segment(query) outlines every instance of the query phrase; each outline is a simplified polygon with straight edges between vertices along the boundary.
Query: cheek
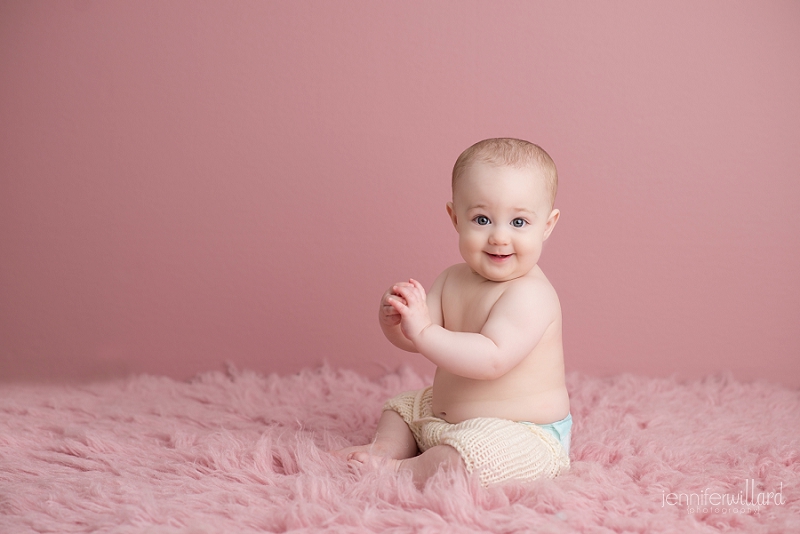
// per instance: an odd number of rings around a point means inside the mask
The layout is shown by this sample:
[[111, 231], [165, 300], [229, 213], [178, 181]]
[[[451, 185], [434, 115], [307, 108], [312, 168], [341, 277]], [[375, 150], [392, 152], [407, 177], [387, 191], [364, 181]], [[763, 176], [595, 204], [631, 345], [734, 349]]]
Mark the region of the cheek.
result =
[[478, 232], [462, 232], [460, 235], [460, 245], [463, 250], [470, 250], [483, 247], [483, 243], [485, 242], [485, 238]]
[[531, 239], [520, 240], [516, 245], [516, 248], [520, 251], [529, 254], [533, 254], [535, 255], [539, 253], [541, 249], [541, 244], [535, 240]]

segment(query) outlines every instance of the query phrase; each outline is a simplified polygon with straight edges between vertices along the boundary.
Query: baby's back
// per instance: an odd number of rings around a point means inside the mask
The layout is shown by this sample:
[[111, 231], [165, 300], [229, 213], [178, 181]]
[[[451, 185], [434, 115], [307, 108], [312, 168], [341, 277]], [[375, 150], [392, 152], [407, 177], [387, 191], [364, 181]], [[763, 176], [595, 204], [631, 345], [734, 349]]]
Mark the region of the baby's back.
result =
[[[563, 355], [561, 314], [557, 296], [538, 266], [522, 279], [500, 282], [489, 281], [473, 272], [464, 263], [450, 268], [441, 292], [442, 326], [451, 331], [481, 333], [498, 300], [508, 291], [530, 292], [538, 311], [537, 320], [545, 319], [547, 323], [533, 348], [516, 366], [499, 378], [488, 380], [471, 379], [455, 375], [441, 368], [437, 369], [434, 384], [433, 410], [436, 415], [452, 423], [478, 417], [493, 417], [544, 424], [562, 420], [569, 412], [569, 401], [565, 385]], [[537, 328], [533, 324], [531, 330], [538, 337]]]

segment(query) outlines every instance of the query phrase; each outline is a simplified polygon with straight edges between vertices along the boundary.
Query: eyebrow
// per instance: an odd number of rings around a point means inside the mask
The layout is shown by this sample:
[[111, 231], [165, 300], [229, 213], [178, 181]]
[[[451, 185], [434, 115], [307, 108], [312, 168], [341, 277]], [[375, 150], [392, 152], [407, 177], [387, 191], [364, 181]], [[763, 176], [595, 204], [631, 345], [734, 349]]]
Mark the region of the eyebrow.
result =
[[532, 215], [536, 215], [536, 212], [528, 209], [526, 208], [514, 208], [512, 209], [516, 212], [524, 212]]
[[[531, 214], [536, 216], [536, 212], [531, 210], [527, 208], [517, 207], [512, 208], [512, 212], [523, 212]], [[468, 210], [477, 209], [487, 209], [489, 208], [486, 204], [481, 203], [473, 205], [468, 207]]]

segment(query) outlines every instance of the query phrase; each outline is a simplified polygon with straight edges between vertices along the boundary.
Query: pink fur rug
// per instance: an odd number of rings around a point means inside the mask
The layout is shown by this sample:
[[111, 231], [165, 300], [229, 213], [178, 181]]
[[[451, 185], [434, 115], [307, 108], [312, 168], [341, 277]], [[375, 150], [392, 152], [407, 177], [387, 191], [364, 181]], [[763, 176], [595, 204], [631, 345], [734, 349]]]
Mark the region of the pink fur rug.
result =
[[323, 368], [289, 376], [264, 376], [244, 371], [204, 374], [187, 383], [149, 376], [83, 386], [0, 386], [0, 532], [143, 532], [168, 533], [257, 532], [566, 532], [800, 532], [800, 392], [765, 383], [740, 383], [725, 375], [687, 383], [625, 375], [604, 379], [572, 373], [568, 378], [574, 420], [571, 471], [557, 479], [508, 484], [485, 489], [463, 475], [440, 473], [420, 492], [408, 478], [378, 469], [355, 471], [324, 451], [369, 442], [385, 398], [400, 391], [421, 386], [425, 380], [406, 370], [372, 382], [356, 373]]

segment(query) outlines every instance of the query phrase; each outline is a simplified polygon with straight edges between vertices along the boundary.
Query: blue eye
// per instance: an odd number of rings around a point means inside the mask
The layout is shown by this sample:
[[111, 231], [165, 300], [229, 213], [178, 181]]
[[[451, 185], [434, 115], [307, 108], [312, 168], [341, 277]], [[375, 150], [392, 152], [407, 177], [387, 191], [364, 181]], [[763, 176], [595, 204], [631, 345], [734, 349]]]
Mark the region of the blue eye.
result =
[[511, 224], [516, 228], [521, 228], [527, 224], [527, 223], [528, 222], [521, 218], [517, 218], [513, 220], [512, 220]]
[[487, 216], [480, 215], [472, 219], [479, 225], [486, 225], [490, 223], [490, 221]]

